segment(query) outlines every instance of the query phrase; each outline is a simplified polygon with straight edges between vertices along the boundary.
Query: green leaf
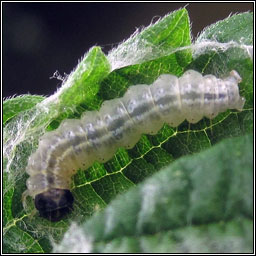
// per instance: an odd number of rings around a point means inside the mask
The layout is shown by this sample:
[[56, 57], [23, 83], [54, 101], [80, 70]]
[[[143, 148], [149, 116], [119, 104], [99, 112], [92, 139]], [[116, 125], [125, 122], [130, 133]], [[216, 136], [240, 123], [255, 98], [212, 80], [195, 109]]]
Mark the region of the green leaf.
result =
[[[140, 64], [144, 62], [170, 55], [171, 52], [175, 51], [178, 47], [190, 45], [191, 44], [190, 27], [188, 14], [186, 9], [181, 9], [167, 15], [163, 18], [148, 27], [139, 33], [136, 31], [131, 37], [109, 53], [108, 56], [109, 59], [112, 64], [112, 69], [119, 69], [119, 68], [131, 65]], [[183, 53], [181, 54], [177, 53], [177, 58], [182, 64], [183, 60], [186, 63], [188, 56]], [[169, 62], [170, 68], [171, 66]]]
[[[244, 219], [230, 221], [196, 226], [190, 226], [169, 231], [163, 231], [155, 234], [139, 236], [140, 237], [130, 236], [118, 238], [109, 241], [108, 243], [102, 242], [95, 243], [95, 251], [103, 253], [184, 253], [232, 253], [251, 253], [253, 241], [252, 238], [252, 220]], [[61, 251], [64, 252], [70, 251], [68, 249], [63, 250], [67, 244], [62, 243]], [[69, 243], [69, 248], [73, 247], [73, 244]], [[77, 249], [76, 244], [74, 244], [74, 251]], [[83, 249], [83, 243], [81, 250]]]
[[85, 57], [78, 65], [75, 70], [68, 78], [64, 85], [61, 89], [59, 93], [60, 106], [66, 110], [70, 107], [71, 108], [74, 106], [79, 106], [80, 104], [84, 104], [88, 106], [88, 107], [93, 106], [95, 101], [97, 102], [97, 93], [100, 87], [100, 82], [109, 74], [110, 70], [110, 65], [106, 57], [103, 53], [99, 47], [93, 47], [90, 51]]
[[[253, 43], [253, 34], [251, 33], [253, 30], [253, 25], [252, 21], [253, 17], [253, 13], [243, 13], [231, 16], [228, 18], [224, 20], [218, 22], [206, 28], [201, 34], [198, 38], [197, 40], [200, 41], [207, 39], [215, 39], [216, 41], [224, 43], [225, 42], [231, 41], [231, 40], [241, 44], [252, 45]], [[225, 33], [222, 32], [225, 31]]]
[[34, 237], [31, 236], [18, 227], [14, 225], [12, 225], [7, 229], [9, 230], [5, 233], [4, 240], [5, 248], [5, 253], [11, 253], [14, 251], [21, 252], [25, 251], [28, 253], [44, 253], [43, 249], [38, 241], [36, 241]]
[[58, 252], [73, 252], [77, 253], [88, 252], [100, 253], [104, 252], [121, 253], [141, 252], [184, 252], [197, 253], [236, 252], [251, 253], [253, 250], [253, 134], [237, 138], [227, 139], [209, 149], [195, 155], [183, 157], [178, 160], [111, 202], [105, 210], [95, 215], [86, 222], [70, 228], [60, 245], [54, 250]]
[[[59, 241], [73, 220], [83, 222], [96, 212], [105, 207], [120, 193], [122, 193], [158, 171], [164, 166], [185, 155], [200, 152], [227, 137], [241, 136], [253, 130], [253, 63], [243, 43], [234, 45], [230, 43], [228, 37], [224, 43], [211, 39], [211, 45], [207, 47], [202, 47], [203, 42], [199, 40], [191, 44], [189, 17], [185, 9], [181, 9], [166, 16], [162, 19], [143, 30], [132, 35], [129, 39], [105, 56], [99, 47], [94, 47], [89, 51], [71, 74], [63, 81], [63, 85], [56, 93], [29, 109], [24, 109], [8, 120], [4, 129], [4, 193], [3, 197], [4, 209], [4, 247], [6, 251], [16, 253], [37, 252], [41, 251], [50, 252], [52, 247], [51, 241]], [[25, 172], [28, 158], [37, 147], [39, 138], [47, 131], [56, 129], [62, 120], [68, 118], [79, 118], [85, 110], [98, 110], [103, 101], [123, 96], [129, 86], [141, 83], [150, 84], [161, 74], [168, 73], [180, 76], [183, 72], [191, 67], [196, 70], [220, 76], [225, 75], [233, 69], [237, 70], [244, 80], [240, 85], [240, 92], [246, 99], [246, 105], [242, 112], [228, 110], [211, 121], [205, 118], [196, 124], [190, 125], [185, 122], [175, 129], [165, 125], [156, 136], [144, 135], [132, 150], [127, 150], [120, 148], [113, 158], [105, 164], [96, 163], [90, 168], [86, 170], [81, 170], [74, 176], [71, 190], [75, 198], [74, 211], [65, 219], [56, 223], [51, 223], [35, 214], [32, 200], [28, 201], [29, 210], [25, 212], [22, 205], [21, 198], [22, 194], [26, 189], [26, 180], [28, 176]], [[18, 241], [23, 241], [24, 246], [17, 246], [10, 238], [16, 236]], [[250, 38], [253, 32], [249, 29], [243, 32], [243, 36]], [[223, 34], [229, 34], [229, 28], [221, 27]], [[35, 247], [29, 246], [30, 238], [34, 240]], [[251, 14], [247, 22], [253, 22]], [[248, 17], [248, 12], [240, 15]]]
[[21, 112], [29, 109], [33, 107], [38, 103], [42, 101], [44, 98], [43, 96], [31, 95], [22, 95], [14, 98], [6, 99], [3, 103], [3, 125], [12, 118], [19, 114]]

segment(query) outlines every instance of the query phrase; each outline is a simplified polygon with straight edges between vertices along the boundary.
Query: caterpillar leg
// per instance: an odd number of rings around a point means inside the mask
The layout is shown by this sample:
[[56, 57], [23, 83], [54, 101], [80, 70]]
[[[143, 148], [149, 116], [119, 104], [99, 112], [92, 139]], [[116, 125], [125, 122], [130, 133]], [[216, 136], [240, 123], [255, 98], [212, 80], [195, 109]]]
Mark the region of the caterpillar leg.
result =
[[27, 202], [27, 198], [29, 195], [29, 191], [27, 190], [23, 192], [22, 197], [22, 203], [23, 207], [25, 210], [26, 212], [28, 208]]

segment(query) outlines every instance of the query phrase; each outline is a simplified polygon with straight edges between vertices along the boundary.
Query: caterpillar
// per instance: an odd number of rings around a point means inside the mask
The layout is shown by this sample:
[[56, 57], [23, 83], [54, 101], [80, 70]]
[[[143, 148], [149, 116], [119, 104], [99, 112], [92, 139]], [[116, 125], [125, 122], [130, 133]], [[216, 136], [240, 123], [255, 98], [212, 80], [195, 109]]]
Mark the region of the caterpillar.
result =
[[134, 147], [140, 138], [142, 134], [156, 134], [165, 122], [174, 128], [186, 119], [189, 123], [196, 123], [204, 117], [211, 119], [228, 109], [242, 110], [245, 102], [244, 98], [240, 97], [238, 85], [242, 80], [238, 73], [234, 70], [225, 78], [221, 79], [211, 75], [202, 76], [199, 72], [188, 70], [179, 78], [169, 74], [163, 74], [151, 85], [142, 84], [131, 86], [122, 98], [104, 101], [99, 111], [91, 111], [85, 112], [81, 119], [65, 119], [56, 130], [46, 133], [40, 138], [38, 148], [29, 158], [26, 170], [30, 177], [26, 181], [27, 189], [23, 194], [23, 198], [29, 195], [34, 199], [35, 207], [39, 212], [40, 216], [52, 221], [57, 221], [61, 219], [71, 210], [74, 199], [70, 190], [71, 178], [79, 168], [87, 169], [96, 161], [103, 163], [112, 158], [118, 148], [123, 147], [127, 149]]

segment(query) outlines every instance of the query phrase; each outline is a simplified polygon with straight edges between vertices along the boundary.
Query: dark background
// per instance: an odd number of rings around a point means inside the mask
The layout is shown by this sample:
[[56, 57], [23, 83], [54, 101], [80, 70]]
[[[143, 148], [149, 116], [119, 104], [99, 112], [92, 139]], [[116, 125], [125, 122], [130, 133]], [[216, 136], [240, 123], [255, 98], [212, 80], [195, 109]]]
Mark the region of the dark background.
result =
[[[154, 16], [163, 16], [172, 11], [185, 6], [186, 3], [98, 3], [88, 3], [84, 2], [76, 3], [10, 3], [2, 3], [3, 16], [2, 18], [3, 30], [2, 34], [3, 44], [3, 56], [2, 60], [3, 66], [3, 97], [29, 93], [43, 95], [49, 95], [55, 92], [57, 87], [61, 86], [61, 81], [54, 79], [49, 79], [57, 69], [62, 74], [71, 72], [83, 55], [93, 46], [97, 45], [102, 47], [105, 53], [128, 37], [134, 32], [136, 28], [149, 25]], [[194, 39], [203, 28], [221, 19], [225, 18], [232, 13], [248, 11], [253, 11], [253, 3], [190, 3], [187, 7], [191, 22]]]

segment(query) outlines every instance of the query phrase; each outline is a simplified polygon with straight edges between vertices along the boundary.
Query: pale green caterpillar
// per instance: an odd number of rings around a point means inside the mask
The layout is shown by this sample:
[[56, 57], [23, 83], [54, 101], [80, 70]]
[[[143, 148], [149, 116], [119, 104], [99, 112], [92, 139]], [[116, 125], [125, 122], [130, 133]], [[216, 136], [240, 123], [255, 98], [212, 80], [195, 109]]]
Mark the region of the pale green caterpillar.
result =
[[46, 133], [40, 140], [38, 150], [30, 156], [26, 171], [30, 176], [27, 182], [27, 190], [24, 194], [24, 198], [28, 195], [35, 199], [35, 205], [41, 216], [53, 221], [59, 221], [72, 207], [73, 197], [70, 191], [71, 178], [79, 168], [87, 169], [96, 161], [103, 163], [111, 159], [119, 147], [132, 148], [138, 141], [142, 134], [156, 134], [165, 122], [174, 128], [186, 119], [189, 123], [196, 123], [204, 117], [213, 118], [221, 112], [231, 109], [242, 110], [245, 102], [244, 98], [240, 97], [238, 85], [241, 81], [239, 74], [233, 70], [227, 78], [219, 79], [212, 75], [203, 76], [196, 71], [188, 70], [179, 78], [173, 75], [163, 74], [151, 85], [140, 84], [130, 87], [123, 97], [103, 102], [99, 111], [86, 112], [80, 120], [66, 120], [54, 131]]

